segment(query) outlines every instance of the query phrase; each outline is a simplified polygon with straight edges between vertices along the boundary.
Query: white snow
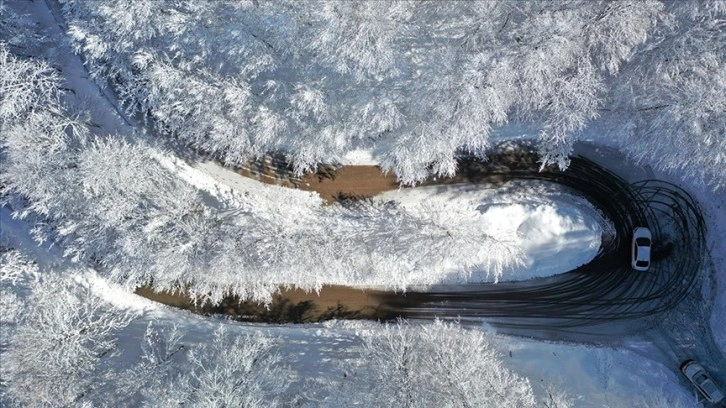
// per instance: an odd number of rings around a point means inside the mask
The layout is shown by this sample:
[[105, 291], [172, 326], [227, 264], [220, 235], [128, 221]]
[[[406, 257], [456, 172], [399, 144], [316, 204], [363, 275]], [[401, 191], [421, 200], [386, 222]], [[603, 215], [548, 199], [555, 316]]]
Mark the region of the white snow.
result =
[[525, 254], [525, 263], [511, 274], [521, 276], [529, 272], [535, 276], [546, 276], [573, 269], [591, 260], [597, 252], [600, 244], [600, 228], [594, 220], [586, 218], [577, 208], [554, 204], [532, 205], [524, 205], [516, 204], [489, 208], [485, 214], [486, 219], [492, 223], [506, 219], [510, 220], [509, 227], [516, 226], [516, 231]]
[[[318, 195], [313, 193], [264, 183], [243, 176], [212, 161], [199, 161], [190, 164], [181, 159], [167, 154], [158, 153], [156, 159], [161, 165], [186, 182], [198, 189], [209, 193], [221, 202], [230, 204], [239, 207], [246, 203], [258, 208], [285, 207], [287, 212], [304, 211], [311, 208], [320, 206], [323, 202]], [[289, 203], [296, 203], [290, 207]]]
[[[590, 260], [597, 251], [602, 232], [599, 214], [580, 199], [559, 191], [546, 190], [549, 194], [544, 196], [508, 194], [477, 186], [450, 186], [407, 189], [384, 194], [376, 199], [398, 201], [408, 211], [429, 217], [433, 214], [450, 227], [478, 229], [482, 234], [513, 234], [523, 250], [523, 264], [507, 270], [503, 279], [525, 279], [567, 271]], [[632, 406], [641, 398], [661, 393], [675, 406], [675, 401], [690, 401], [688, 392], [680, 386], [674, 370], [641, 355], [616, 349], [546, 343], [502, 336], [500, 344], [502, 354], [511, 351], [511, 368], [534, 381], [549, 382], [567, 390], [576, 401], [576, 407]], [[215, 325], [224, 324], [239, 333], [260, 329], [281, 338], [281, 351], [299, 356], [294, 367], [302, 374], [340, 375], [335, 359], [356, 358], [353, 351], [359, 343], [356, 333], [364, 323], [333, 323], [299, 326], [264, 326], [233, 323], [204, 318], [154, 304], [131, 293], [127, 289], [110, 285], [93, 271], [78, 276], [78, 281], [112, 304], [137, 312], [147, 312], [144, 318], [175, 322], [187, 336], [202, 341]], [[212, 162], [203, 162], [190, 165], [171, 155], [159, 157], [159, 161], [191, 184], [225, 201], [252, 191], [254, 199], [271, 203], [279, 202], [282, 196], [303, 208], [321, 205], [319, 198], [309, 193], [297, 192], [247, 179]], [[102, 132], [131, 134], [131, 127], [124, 123], [103, 93], [89, 80], [80, 60], [66, 47], [57, 49], [63, 74], [81, 102], [92, 108], [92, 113]], [[47, 269], [61, 270], [70, 267], [57, 248], [38, 247], [30, 238], [31, 223], [11, 219], [8, 209], [3, 206], [0, 210], [0, 243], [4, 246], [21, 248]], [[724, 235], [726, 199], [722, 193], [701, 193], [698, 197], [704, 197], [710, 229], [708, 240], [717, 268], [725, 266], [726, 239]], [[726, 351], [726, 275], [722, 272], [718, 277], [712, 320], [717, 342]], [[43, 1], [24, 4], [51, 37], [64, 38]], [[374, 156], [368, 150], [356, 150], [344, 157], [343, 164], [377, 164]], [[134, 324], [123, 345], [139, 345], [139, 335], [147, 321], [142, 320]], [[501, 131], [504, 138], [522, 138], [524, 133], [517, 128], [511, 132]], [[621, 173], [636, 179], [653, 174], [641, 169], [636, 174], [629, 170]], [[485, 280], [486, 276], [472, 271], [472, 281]], [[609, 157], [603, 160], [613, 167]]]
[[350, 151], [345, 154], [341, 160], [341, 164], [346, 165], [379, 165], [380, 161], [375, 157], [371, 149], [358, 148]]
[[193, 169], [186, 169], [185, 173], [197, 180], [204, 180], [204, 183], [193, 184], [199, 188], [212, 192], [224, 190], [226, 188], [231, 188], [239, 194], [246, 195], [246, 201], [263, 203], [267, 206], [276, 203], [282, 204], [295, 203], [298, 209], [322, 206], [322, 200], [317, 194], [309, 192], [267, 184], [240, 175], [211, 161], [193, 163]]
[[536, 341], [522, 338], [500, 337], [500, 351], [510, 356], [509, 364], [514, 371], [545, 387], [568, 390], [575, 407], [684, 407], [697, 405], [694, 396], [683, 387], [675, 386], [679, 380], [673, 367], [667, 367], [657, 362], [623, 348], [601, 347]]
[[158, 303], [134, 294], [130, 293], [129, 288], [124, 288], [118, 285], [110, 283], [106, 280], [99, 276], [97, 272], [89, 268], [83, 273], [77, 274], [74, 278], [79, 285], [86, 287], [95, 295], [103, 299], [108, 303], [116, 307], [139, 313], [156, 310], [161, 306]]
[[[423, 218], [434, 218], [455, 233], [463, 229], [477, 231], [481, 234], [497, 237], [515, 236], [515, 246], [521, 249], [522, 263], [506, 265], [500, 280], [507, 281], [549, 276], [569, 271], [589, 261], [597, 254], [603, 232], [600, 225], [604, 223], [599, 213], [584, 200], [566, 192], [558, 185], [536, 182], [511, 182], [502, 186], [492, 187], [474, 184], [466, 184], [412, 188], [383, 193], [376, 200], [399, 202], [404, 209]], [[467, 282], [489, 282], [496, 280], [484, 270], [474, 270]], [[453, 276], [441, 283], [462, 283]]]

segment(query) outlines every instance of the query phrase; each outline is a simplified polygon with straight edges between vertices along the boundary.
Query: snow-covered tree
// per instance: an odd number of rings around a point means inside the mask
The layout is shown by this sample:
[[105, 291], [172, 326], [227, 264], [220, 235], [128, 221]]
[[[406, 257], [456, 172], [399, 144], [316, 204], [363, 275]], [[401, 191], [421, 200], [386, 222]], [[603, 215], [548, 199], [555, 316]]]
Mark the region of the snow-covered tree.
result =
[[4, 361], [11, 337], [23, 313], [24, 306], [23, 297], [18, 295], [28, 283], [38, 277], [38, 269], [36, 264], [22, 255], [19, 251], [4, 247], [0, 244], [0, 405], [9, 404], [10, 400], [7, 390], [8, 374], [4, 368]]
[[[158, 128], [234, 164], [271, 151], [287, 151], [297, 172], [312, 168], [320, 160], [335, 161], [355, 146], [373, 147], [385, 170], [394, 170], [402, 183], [415, 183], [430, 175], [448, 176], [456, 170], [455, 156], [460, 150], [484, 156], [492, 129], [514, 120], [527, 121], [540, 129], [539, 146], [543, 164], [556, 163], [565, 168], [572, 144], [613, 99], [630, 112], [663, 104], [644, 106], [636, 100], [650, 97], [641, 73], [657, 81], [663, 73], [682, 82], [658, 84], [681, 93], [676, 99], [689, 101], [676, 116], [666, 112], [659, 121], [651, 121], [650, 141], [658, 140], [657, 132], [686, 133], [700, 140], [696, 154], [719, 146], [719, 124], [705, 118], [690, 128], [676, 127], [670, 117], [712, 117], [697, 106], [712, 106], [713, 117], [720, 117], [720, 47], [707, 52], [710, 43], [719, 43], [721, 3], [639, 1], [635, 2], [567, 1], [555, 2], [374, 2], [352, 3], [344, 1], [298, 2], [200, 3], [173, 1], [136, 5], [114, 0], [93, 3], [67, 0], [65, 8], [77, 49], [85, 54], [96, 77], [110, 79], [128, 107], [151, 117]], [[722, 155], [710, 152], [714, 158], [677, 162], [672, 154], [661, 154], [663, 168], [692, 166], [694, 172], [713, 175]], [[617, 135], [625, 147], [634, 145], [622, 137], [634, 126], [628, 125]], [[655, 57], [667, 64], [682, 64], [678, 70], [651, 63]], [[132, 23], [139, 17], [149, 22], [142, 30]], [[704, 63], [709, 69], [690, 69]], [[695, 47], [678, 45], [690, 41]]]
[[49, 110], [56, 110], [59, 93], [60, 78], [57, 71], [44, 62], [35, 60], [18, 58], [8, 51], [6, 44], [0, 42], [0, 64], [3, 74], [0, 78], [0, 116], [3, 126], [7, 126], [20, 118], [23, 118], [34, 110], [38, 105], [48, 105]]
[[[144, 391], [147, 406], [170, 406], [188, 405], [198, 407], [272, 407], [282, 405], [285, 401], [287, 389], [292, 381], [292, 372], [282, 365], [280, 355], [274, 352], [274, 340], [259, 333], [230, 336], [223, 327], [219, 326], [210, 340], [187, 350], [187, 359], [176, 366], [176, 374], [164, 376], [164, 380]], [[145, 359], [152, 355], [156, 365], [164, 364], [167, 359], [163, 356], [173, 352], [178, 346], [168, 348], [172, 343], [167, 343], [164, 353], [154, 352], [150, 354], [145, 351]]]
[[[486, 268], [496, 277], [506, 265], [517, 262], [518, 251], [510, 237], [489, 237], [474, 226], [452, 228], [450, 221], [440, 218], [445, 209], [431, 209], [430, 214], [409, 212], [384, 204], [362, 205], [356, 208], [299, 206], [293, 193], [279, 203], [265, 202], [253, 197], [238, 197], [230, 202], [214, 199], [203, 200], [198, 190], [176, 176], [171, 169], [175, 166], [164, 151], [139, 141], [132, 142], [116, 135], [89, 137], [86, 123], [73, 118], [59, 101], [59, 79], [41, 63], [25, 61], [6, 53], [5, 60], [15, 78], [4, 85], [12, 95], [13, 83], [23, 83], [25, 91], [43, 96], [18, 105], [5, 116], [2, 149], [5, 165], [0, 171], [4, 192], [26, 197], [29, 206], [18, 213], [21, 217], [33, 211], [46, 218], [47, 235], [37, 237], [58, 242], [72, 259], [103, 266], [102, 273], [116, 282], [131, 287], [152, 283], [156, 290], [183, 291], [217, 303], [230, 292], [246, 299], [268, 301], [280, 285], [293, 285], [313, 291], [325, 284], [384, 285], [404, 291], [412, 285], [436, 284], [441, 274], [432, 273], [445, 264], [450, 269], [460, 265], [459, 272], [464, 280], [472, 268]], [[32, 63], [42, 73], [26, 74]], [[300, 94], [302, 104], [314, 97]], [[304, 94], [314, 91], [299, 89]]]
[[[221, 324], [212, 336], [192, 345], [182, 341], [182, 334], [176, 326], [163, 323], [150, 323], [141, 341], [140, 353], [137, 362], [128, 359], [137, 352], [118, 348], [119, 335], [135, 316], [106, 303], [76, 280], [50, 273], [43, 275], [30, 284], [30, 293], [26, 296], [1, 299], [4, 306], [14, 305], [17, 313], [11, 315], [8, 310], [2, 309], [3, 335], [0, 340], [0, 402], [21, 406], [71, 406], [132, 405], [177, 407], [183, 405], [211, 407], [235, 406], [256, 407], [277, 406], [292, 397], [286, 393], [294, 377], [275, 350], [275, 340], [260, 333], [231, 336]], [[13, 255], [1, 258], [13, 270], [34, 268], [20, 257]]]
[[453, 407], [535, 407], [535, 398], [529, 381], [516, 375], [503, 366], [498, 354], [481, 331], [461, 329], [457, 324], [436, 321], [432, 324], [416, 326], [400, 321], [381, 328], [362, 333], [364, 344], [361, 351], [361, 362], [346, 368], [346, 376], [341, 383], [332, 385], [333, 391], [325, 403], [329, 406], [349, 405], [388, 407], [425, 407], [430, 406]]
[[[362, 144], [379, 150], [383, 167], [397, 172], [401, 181], [414, 183], [432, 173], [447, 175], [457, 170], [454, 155], [463, 149], [480, 155], [488, 147], [488, 130], [513, 118], [537, 122], [543, 130], [540, 147], [543, 161], [564, 164], [575, 133], [596, 114], [616, 75], [633, 75], [632, 63], [647, 52], [650, 32], [663, 32], [664, 12], [682, 16], [684, 27], [691, 23], [683, 10], [709, 10], [697, 5], [664, 8], [659, 2], [526, 2], [431, 2], [415, 3], [279, 2], [241, 3], [155, 2], [141, 5], [108, 0], [96, 2], [67, 1], [65, 7], [78, 48], [87, 54], [94, 74], [111, 80], [128, 107], [154, 119], [159, 128], [236, 163], [275, 149], [291, 149], [298, 170]], [[430, 217], [379, 204], [354, 208], [300, 206], [293, 197], [274, 203], [239, 196], [229, 203], [203, 199], [197, 190], [174, 176], [163, 150], [112, 135], [90, 139], [86, 127], [58, 103], [58, 77], [49, 66], [3, 52], [3, 63], [10, 75], [2, 78], [4, 115], [2, 184], [5, 192], [18, 193], [29, 200], [28, 210], [46, 216], [54, 238], [75, 260], [98, 263], [112, 280], [130, 286], [152, 283], [157, 290], [181, 290], [216, 302], [229, 293], [267, 302], [279, 284], [314, 290], [326, 283], [384, 285], [398, 289], [436, 283], [444, 266], [464, 277], [476, 267], [496, 274], [519, 258], [511, 237], [486, 237], [474, 226], [452, 229], [444, 208], [431, 208]], [[140, 30], [132, 21], [144, 17], [156, 22]], [[706, 156], [717, 163], [722, 152], [717, 148]], [[714, 126], [711, 140], [719, 140]], [[374, 62], [373, 54], [386, 55]]]
[[605, 114], [605, 129], [610, 129], [610, 133], [629, 154], [640, 161], [668, 171], [679, 170], [698, 183], [721, 190], [726, 186], [726, 100], [723, 96], [726, 92], [726, 4], [722, 1], [708, 1], [667, 2], [665, 20], [651, 34], [652, 40], [641, 46], [621, 71], [621, 80], [614, 82]]
[[39, 274], [38, 268], [34, 261], [29, 260], [18, 251], [13, 249], [7, 248], [0, 246], [0, 283], [6, 286], [14, 286], [38, 278]]
[[[79, 150], [74, 177], [74, 185], [65, 186], [72, 190], [83, 213], [69, 214], [60, 221], [60, 235], [67, 237], [66, 252], [83, 261], [95, 260], [108, 267], [136, 271], [139, 264], [133, 265], [135, 248], [148, 244], [153, 236], [151, 232], [155, 225], [171, 218], [181, 219], [189, 208], [200, 202], [194, 189], [161, 166], [155, 158], [160, 152], [142, 143], [130, 143], [116, 138], [98, 139]], [[137, 280], [141, 282], [149, 279], [147, 274], [143, 273]]]
[[2, 364], [3, 376], [7, 382], [7, 394], [16, 404], [26, 406], [66, 406], [83, 404], [98, 397], [92, 396], [104, 382], [104, 372], [98, 369], [116, 350], [116, 332], [128, 325], [132, 316], [110, 306], [71, 279], [50, 274], [43, 276], [41, 280], [33, 285], [31, 294], [24, 301], [24, 310], [10, 339], [7, 351], [3, 353]]
[[117, 370], [103, 399], [122, 401], [127, 405], [143, 406], [179, 406], [184, 402], [182, 393], [178, 389], [176, 382], [180, 371], [184, 371], [187, 367], [185, 359], [185, 355], [190, 345], [182, 343], [182, 334], [176, 325], [159, 322], [149, 322], [141, 342], [141, 352], [139, 358], [132, 366], [122, 370]]
[[16, 57], [8, 51], [4, 44], [0, 44], [0, 58], [3, 74], [0, 83], [0, 151], [3, 164], [0, 170], [0, 190], [3, 194], [18, 193], [32, 200], [29, 209], [45, 216], [63, 214], [59, 204], [73, 199], [72, 194], [66, 187], [68, 178], [72, 175], [72, 146], [83, 141], [86, 136], [86, 129], [83, 123], [65, 114], [60, 98], [60, 76], [46, 62]]

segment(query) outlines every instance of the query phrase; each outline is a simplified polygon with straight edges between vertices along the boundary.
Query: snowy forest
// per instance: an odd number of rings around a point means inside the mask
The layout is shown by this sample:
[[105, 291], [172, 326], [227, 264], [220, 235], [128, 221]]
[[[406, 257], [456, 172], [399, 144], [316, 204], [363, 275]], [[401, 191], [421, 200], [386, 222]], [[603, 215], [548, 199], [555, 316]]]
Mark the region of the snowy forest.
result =
[[457, 151], [485, 155], [492, 129], [517, 120], [535, 124], [542, 162], [566, 166], [571, 147], [595, 118], [607, 122], [608, 139], [638, 159], [657, 157], [653, 164], [664, 169], [685, 169], [689, 175], [715, 187], [722, 187], [726, 177], [724, 99], [724, 3], [687, 1], [585, 2], [440, 2], [254, 1], [232, 2], [158, 1], [132, 5], [122, 1], [89, 2], [71, 0], [63, 2], [75, 48], [85, 57], [95, 78], [117, 90], [127, 110], [147, 116], [160, 131], [235, 164], [271, 151], [286, 151], [299, 172], [310, 169], [322, 161], [334, 161], [358, 145], [373, 148], [384, 168], [395, 172], [402, 183], [414, 183], [432, 174], [442, 176], [454, 174]]
[[[402, 320], [387, 323], [333, 322], [321, 328], [355, 338], [328, 374], [305, 376], [280, 336], [261, 328], [228, 328], [216, 320], [189, 323], [191, 317], [171, 318], [167, 309], [133, 309], [102, 297], [90, 271], [108, 287], [101, 292], [130, 294], [138, 286], [186, 294], [202, 302], [218, 303], [227, 295], [267, 303], [282, 286], [317, 291], [325, 284], [404, 290], [452, 279], [465, 282], [476, 272], [486, 271], [487, 281], [498, 282], [507, 270], [523, 264], [524, 250], [514, 233], [491, 234], [431, 203], [418, 211], [391, 201], [372, 200], [350, 205], [324, 205], [316, 194], [278, 187], [240, 191], [199, 177], [177, 152], [186, 148], [215, 158], [227, 165], [239, 166], [272, 153], [284, 153], [299, 176], [323, 164], [339, 164], [352, 150], [368, 150], [383, 170], [395, 174], [401, 186], [414, 186], [429, 178], [453, 176], [460, 156], [467, 153], [485, 160], [506, 129], [525, 129], [535, 144], [541, 164], [567, 168], [576, 141], [593, 141], [623, 151], [632, 161], [685, 181], [707, 197], [724, 198], [726, 171], [726, 1], [470, 1], [210, 1], [38, 0], [0, 2], [0, 198], [3, 210], [0, 237], [0, 406], [376, 406], [559, 407], [590, 406], [555, 383], [532, 380], [507, 363], [501, 337], [439, 320], [420, 326]], [[650, 389], [630, 406], [694, 406], [690, 400], [665, 397]], [[111, 126], [97, 95], [110, 95], [118, 101], [120, 124]], [[72, 79], [70, 57], [82, 60], [81, 79]], [[558, 194], [541, 188], [531, 201], [556, 199]], [[41, 20], [37, 10], [47, 6], [55, 20]], [[52, 262], [28, 244], [51, 250]], [[27, 240], [13, 227], [27, 224]]]
[[[363, 342], [353, 351], [361, 357], [341, 361], [341, 370], [350, 373], [343, 381], [305, 377], [289, 367], [298, 357], [280, 353], [279, 340], [259, 331], [242, 335], [226, 332], [223, 326], [201, 335], [203, 340], [186, 340], [190, 336], [172, 323], [151, 322], [136, 335], [128, 335], [130, 325], [139, 315], [108, 304], [94, 295], [90, 289], [58, 276], [41, 277], [37, 267], [15, 252], [6, 252], [2, 259], [6, 267], [0, 279], [26, 283], [31, 293], [23, 300], [11, 294], [3, 297], [3, 323], [16, 325], [10, 333], [3, 331], [0, 346], [4, 347], [2, 370], [6, 400], [24, 406], [151, 406], [258, 407], [287, 406], [305, 403], [309, 406], [392, 406], [425, 407], [435, 401], [442, 406], [535, 407], [535, 397], [530, 382], [505, 367], [485, 334], [460, 328], [453, 324], [437, 322], [420, 331], [403, 322], [383, 326], [358, 324], [354, 326]], [[129, 337], [138, 337], [140, 344], [133, 355], [119, 347], [123, 331]], [[567, 403], [567, 396], [557, 391], [551, 401]], [[308, 395], [295, 395], [291, 388], [296, 382]], [[23, 310], [13, 317], [12, 309]]]
[[[408, 2], [338, 2], [140, 2], [62, 2], [70, 35], [96, 81], [113, 88], [130, 113], [136, 112], [161, 132], [236, 164], [271, 151], [285, 151], [300, 172], [361, 146], [372, 149], [384, 168], [396, 172], [401, 183], [414, 183], [431, 174], [443, 176], [455, 172], [457, 151], [485, 155], [492, 127], [514, 121], [536, 124], [542, 163], [555, 162], [564, 167], [573, 142], [588, 132], [588, 122], [601, 121], [602, 138], [648, 164], [666, 170], [681, 169], [687, 176], [712, 189], [723, 190], [726, 164], [724, 56], [723, 3], [660, 2], [610, 3]], [[204, 199], [198, 189], [173, 176], [159, 141], [93, 134], [93, 123], [81, 109], [63, 105], [60, 77], [46, 62], [14, 56], [9, 50], [23, 35], [16, 19], [7, 19], [5, 29], [17, 32], [3, 48], [3, 189], [28, 199], [27, 210], [49, 218], [45, 226], [73, 260], [100, 263], [112, 279], [130, 287], [152, 282], [160, 291], [187, 287], [218, 301], [224, 291], [264, 301], [282, 283], [316, 290], [324, 283], [383, 285], [398, 289], [436, 282], [436, 275], [423, 274], [451, 262], [463, 273], [484, 266], [496, 276], [503, 266], [517, 263], [519, 250], [508, 236], [491, 237], [465, 228], [453, 239], [437, 219], [416, 219], [402, 210], [378, 205], [363, 211], [324, 207], [294, 191], [279, 192], [289, 198], [276, 202], [236, 196], [237, 205]], [[431, 243], [415, 239], [416, 234], [433, 236], [437, 250], [427, 250]], [[472, 256], [448, 260], [452, 247]], [[393, 212], [400, 221], [393, 225], [386, 221]], [[337, 38], [354, 39], [337, 45]], [[254, 241], [253, 252], [244, 249]]]

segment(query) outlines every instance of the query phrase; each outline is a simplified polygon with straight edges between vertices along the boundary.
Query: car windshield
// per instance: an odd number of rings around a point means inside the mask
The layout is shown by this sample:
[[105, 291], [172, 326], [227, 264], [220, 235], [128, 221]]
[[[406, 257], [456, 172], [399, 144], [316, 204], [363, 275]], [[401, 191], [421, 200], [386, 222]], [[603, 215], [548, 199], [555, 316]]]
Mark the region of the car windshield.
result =
[[646, 238], [637, 238], [636, 241], [637, 246], [650, 246], [650, 240]]
[[644, 267], [648, 266], [648, 262], [646, 261], [638, 261], [637, 260], [636, 265], [640, 267]]

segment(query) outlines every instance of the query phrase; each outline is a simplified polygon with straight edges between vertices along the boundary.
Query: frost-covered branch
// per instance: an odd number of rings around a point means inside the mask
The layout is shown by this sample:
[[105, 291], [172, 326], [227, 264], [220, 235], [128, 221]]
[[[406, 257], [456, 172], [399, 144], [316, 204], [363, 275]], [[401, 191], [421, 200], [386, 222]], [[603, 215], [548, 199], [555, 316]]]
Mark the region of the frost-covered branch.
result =
[[24, 309], [9, 341], [8, 350], [3, 353], [3, 377], [7, 378], [7, 391], [13, 401], [21, 405], [44, 406], [69, 406], [84, 402], [104, 381], [104, 372], [99, 370], [101, 366], [116, 350], [116, 332], [128, 325], [132, 316], [110, 306], [70, 279], [53, 275], [46, 275], [31, 287], [32, 291], [29, 297], [24, 300]]

